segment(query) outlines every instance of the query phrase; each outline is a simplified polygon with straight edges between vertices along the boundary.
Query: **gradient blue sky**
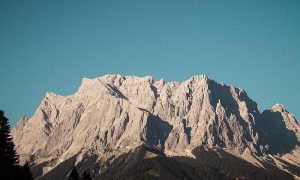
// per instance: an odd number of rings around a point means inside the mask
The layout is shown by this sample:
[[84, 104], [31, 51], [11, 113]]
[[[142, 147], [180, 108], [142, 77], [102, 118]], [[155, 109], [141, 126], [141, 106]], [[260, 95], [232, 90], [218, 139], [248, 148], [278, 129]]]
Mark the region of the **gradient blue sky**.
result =
[[32, 116], [47, 91], [54, 92], [61, 95], [73, 94], [78, 88], [83, 77], [91, 78], [111, 73], [142, 76], [151, 75], [156, 79], [164, 78], [168, 80], [175, 80], [182, 81], [195, 74], [206, 74], [217, 81], [243, 88], [247, 91], [249, 96], [258, 102], [261, 110], [269, 108], [277, 102], [281, 103], [298, 118], [300, 118], [300, 98], [299, 94], [300, 60], [300, 0], [294, 0], [176, 0], [125, 0], [71, 1], [57, 0], [43, 1], [39, 0], [33, 1], [29, 0], [23, 1], [0, 0], [0, 78], [1, 82], [0, 93], [0, 106], [11, 120], [11, 125], [15, 124], [21, 115]]

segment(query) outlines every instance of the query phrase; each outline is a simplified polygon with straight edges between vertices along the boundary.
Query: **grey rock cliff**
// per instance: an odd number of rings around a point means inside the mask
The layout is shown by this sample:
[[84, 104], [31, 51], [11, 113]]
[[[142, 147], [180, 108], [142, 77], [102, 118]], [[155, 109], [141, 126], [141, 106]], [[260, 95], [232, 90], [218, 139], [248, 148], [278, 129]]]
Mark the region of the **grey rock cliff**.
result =
[[[233, 154], [253, 163], [257, 162], [259, 157], [265, 154], [283, 155], [294, 151], [298, 152], [298, 148], [300, 140], [300, 127], [297, 120], [281, 105], [276, 105], [271, 109], [260, 113], [256, 102], [249, 98], [246, 92], [241, 89], [217, 83], [206, 76], [195, 76], [183, 82], [167, 82], [163, 80], [156, 81], [149, 77], [143, 77], [112, 75], [107, 75], [102, 77], [91, 79], [84, 78], [79, 89], [73, 96], [61, 96], [48, 92], [34, 114], [29, 120], [23, 118], [13, 130], [14, 141], [22, 162], [27, 160], [41, 166], [42, 171], [36, 176], [42, 176], [70, 158], [76, 157], [76, 163], [80, 162], [88, 155], [96, 155], [103, 160], [118, 156], [143, 145], [156, 149], [170, 156], [193, 156], [192, 150], [200, 146], [215, 147], [229, 151]], [[300, 164], [287, 157], [292, 163]]]

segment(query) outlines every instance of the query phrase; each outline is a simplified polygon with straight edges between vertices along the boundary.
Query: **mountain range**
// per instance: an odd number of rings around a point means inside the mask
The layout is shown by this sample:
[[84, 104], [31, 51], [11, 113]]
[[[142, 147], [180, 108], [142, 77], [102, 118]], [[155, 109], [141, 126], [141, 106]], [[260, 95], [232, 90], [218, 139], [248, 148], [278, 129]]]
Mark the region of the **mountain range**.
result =
[[94, 179], [244, 179], [300, 179], [300, 125], [294, 116], [280, 104], [276, 104], [271, 108], [261, 112], [258, 107], [257, 103], [248, 96], [245, 90], [217, 82], [204, 75], [194, 76], [183, 82], [167, 82], [163, 79], [156, 81], [151, 76], [141, 77], [113, 74], [91, 79], [84, 78], [81, 85], [75, 94], [68, 96], [62, 96], [47, 92], [32, 118], [22, 117], [18, 123], [12, 131], [13, 139], [22, 164], [28, 160], [35, 179], [64, 179], [75, 165], [80, 173], [89, 172]]

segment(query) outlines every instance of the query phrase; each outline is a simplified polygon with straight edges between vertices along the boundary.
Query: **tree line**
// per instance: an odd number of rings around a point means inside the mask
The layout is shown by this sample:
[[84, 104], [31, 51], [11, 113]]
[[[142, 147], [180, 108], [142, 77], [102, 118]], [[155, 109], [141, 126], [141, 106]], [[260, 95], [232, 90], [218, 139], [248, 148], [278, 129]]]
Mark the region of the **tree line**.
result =
[[14, 146], [15, 148], [15, 146], [12, 139], [13, 139], [10, 134], [10, 128], [9, 121], [7, 117], [5, 117], [4, 113], [1, 109], [0, 111], [0, 167], [1, 171], [0, 175], [0, 179], [7, 180], [16, 180], [20, 179], [25, 180], [33, 180], [33, 179], [28, 162], [27, 164], [26, 162], [23, 166], [19, 165], [19, 156], [16, 152]]

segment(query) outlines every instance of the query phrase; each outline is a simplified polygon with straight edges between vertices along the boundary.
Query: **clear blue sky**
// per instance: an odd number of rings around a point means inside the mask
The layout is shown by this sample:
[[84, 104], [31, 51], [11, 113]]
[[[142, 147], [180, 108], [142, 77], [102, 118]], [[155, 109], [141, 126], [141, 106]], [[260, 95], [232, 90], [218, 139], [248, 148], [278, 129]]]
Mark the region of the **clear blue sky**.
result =
[[243, 88], [247, 91], [249, 96], [258, 102], [261, 110], [269, 108], [277, 102], [281, 103], [299, 119], [300, 113], [299, 79], [300, 73], [300, 0], [294, 0], [176, 0], [103, 0], [91, 1], [63, 0], [37, 1], [25, 0], [21, 1], [0, 0], [0, 78], [1, 82], [0, 93], [0, 108], [4, 109], [13, 126], [21, 115], [32, 116], [47, 91], [54, 92], [61, 95], [69, 95], [74, 93], [79, 86], [83, 77], [93, 78], [110, 73], [117, 73], [125, 75], [136, 75], [140, 76], [151, 75], [156, 79], [164, 78], [168, 80], [184, 80], [195, 74], [206, 74], [217, 81]]

